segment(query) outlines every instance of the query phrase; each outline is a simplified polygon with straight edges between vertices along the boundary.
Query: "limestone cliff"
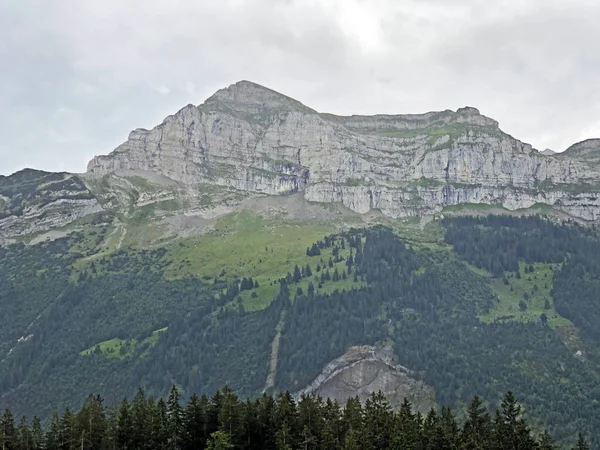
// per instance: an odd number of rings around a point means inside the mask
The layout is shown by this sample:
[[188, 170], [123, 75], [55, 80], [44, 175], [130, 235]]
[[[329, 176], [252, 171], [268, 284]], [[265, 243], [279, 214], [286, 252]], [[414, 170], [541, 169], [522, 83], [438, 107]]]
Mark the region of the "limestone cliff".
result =
[[96, 157], [88, 164], [88, 177], [97, 177], [125, 170], [159, 173], [190, 188], [205, 184], [227, 187], [244, 192], [275, 195], [300, 191], [307, 200], [317, 202], [339, 202], [360, 214], [376, 208], [390, 217], [418, 216], [440, 212], [444, 207], [466, 203], [486, 203], [500, 205], [511, 210], [530, 207], [538, 203], [548, 204], [578, 218], [595, 221], [600, 214], [600, 173], [591, 154], [600, 153], [600, 146], [590, 142], [580, 149], [553, 156], [544, 155], [501, 131], [497, 122], [482, 115], [473, 108], [414, 115], [338, 116], [318, 113], [295, 100], [253, 83], [242, 81], [216, 93], [200, 106], [188, 105], [151, 130], [138, 129], [132, 132], [127, 141], [109, 155]]

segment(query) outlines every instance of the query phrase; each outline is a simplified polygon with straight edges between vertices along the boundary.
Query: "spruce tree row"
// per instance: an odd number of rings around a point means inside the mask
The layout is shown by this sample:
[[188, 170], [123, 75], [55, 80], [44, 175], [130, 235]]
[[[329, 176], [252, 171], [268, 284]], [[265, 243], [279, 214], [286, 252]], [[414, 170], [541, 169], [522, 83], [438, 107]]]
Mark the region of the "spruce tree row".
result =
[[[226, 387], [216, 392], [212, 397], [192, 395], [186, 404], [181, 403], [179, 391], [174, 385], [166, 401], [147, 396], [140, 389], [131, 402], [125, 399], [118, 405], [106, 406], [100, 396], [90, 396], [78, 413], [66, 409], [62, 415], [54, 415], [46, 431], [42, 429], [39, 419], [34, 418], [30, 425], [24, 416], [17, 425], [10, 411], [6, 409], [0, 420], [0, 442], [2, 450], [86, 450], [115, 449], [123, 450], [268, 449], [316, 449], [377, 450], [392, 449], [439, 450], [446, 449], [543, 450], [558, 449], [547, 432], [535, 437], [523, 416], [521, 407], [510, 391], [492, 416], [479, 397], [474, 397], [468, 408], [465, 419], [461, 426], [450, 408], [432, 409], [425, 415], [414, 411], [411, 404], [405, 399], [398, 411], [393, 411], [382, 392], [373, 393], [363, 405], [357, 398], [351, 398], [344, 407], [333, 401], [312, 395], [303, 395], [297, 400], [288, 392], [283, 392], [274, 397], [265, 394], [257, 399], [240, 400], [232, 390]], [[589, 449], [588, 442], [580, 435], [573, 449]]]

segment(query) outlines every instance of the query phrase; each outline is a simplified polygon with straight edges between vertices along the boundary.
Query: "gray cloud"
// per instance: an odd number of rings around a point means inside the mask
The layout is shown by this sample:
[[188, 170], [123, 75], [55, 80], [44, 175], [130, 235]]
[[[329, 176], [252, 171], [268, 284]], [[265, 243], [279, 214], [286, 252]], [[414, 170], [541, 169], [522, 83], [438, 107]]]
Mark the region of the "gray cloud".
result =
[[508, 0], [495, 5], [483, 0], [296, 0], [203, 0], [106, 1], [74, 0], [23, 0], [0, 6], [0, 38], [6, 45], [0, 46], [3, 69], [0, 73], [0, 173], [7, 174], [24, 167], [55, 170], [84, 171], [86, 162], [95, 154], [108, 153], [126, 138], [130, 129], [154, 126], [187, 103], [200, 103], [215, 91], [241, 79], [249, 79], [285, 93], [318, 110], [341, 114], [404, 113], [456, 108], [469, 104], [498, 120], [505, 131], [540, 148], [562, 150], [575, 141], [600, 135], [600, 55], [596, 43], [600, 41], [600, 31], [593, 22], [600, 16], [600, 6], [596, 1]]

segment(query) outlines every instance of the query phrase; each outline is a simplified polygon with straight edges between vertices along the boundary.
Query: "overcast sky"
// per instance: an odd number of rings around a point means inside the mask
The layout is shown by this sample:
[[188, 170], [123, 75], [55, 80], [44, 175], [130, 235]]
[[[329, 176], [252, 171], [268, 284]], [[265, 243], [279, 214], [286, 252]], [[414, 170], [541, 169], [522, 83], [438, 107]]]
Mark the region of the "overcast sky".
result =
[[560, 151], [577, 141], [600, 135], [600, 2], [596, 0], [504, 0], [498, 3], [485, 0], [15, 0], [0, 0], [0, 174], [8, 174], [25, 167], [83, 172], [90, 157], [106, 153], [125, 140], [132, 128], [151, 128], [188, 103], [200, 104], [218, 89], [243, 79], [257, 82], [295, 98], [317, 110], [339, 114], [416, 113], [472, 106], [499, 121], [503, 130], [539, 149], [550, 148]]

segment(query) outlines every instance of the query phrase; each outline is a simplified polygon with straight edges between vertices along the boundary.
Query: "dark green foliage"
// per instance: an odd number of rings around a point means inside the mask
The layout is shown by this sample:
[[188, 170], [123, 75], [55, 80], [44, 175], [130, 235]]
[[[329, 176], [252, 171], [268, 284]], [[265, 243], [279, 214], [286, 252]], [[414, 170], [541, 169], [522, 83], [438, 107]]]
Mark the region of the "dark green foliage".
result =
[[[260, 450], [267, 449], [358, 449], [421, 449], [425, 450], [462, 449], [493, 449], [548, 450], [557, 448], [546, 432], [536, 440], [522, 414], [521, 409], [510, 392], [505, 395], [493, 422], [478, 398], [473, 399], [466, 419], [461, 427], [450, 408], [431, 409], [425, 417], [413, 413], [411, 404], [405, 400], [400, 409], [394, 413], [381, 392], [374, 392], [363, 407], [357, 398], [350, 398], [345, 407], [313, 395], [303, 395], [296, 400], [286, 391], [274, 398], [267, 396], [241, 401], [227, 386], [210, 398], [193, 395], [185, 406], [180, 403], [176, 387], [171, 388], [167, 405], [162, 399], [147, 398], [140, 389], [131, 404], [125, 399], [117, 406], [104, 410], [102, 398], [90, 396], [84, 407], [74, 414], [67, 408], [63, 415], [54, 417], [45, 434], [35, 418], [30, 426], [25, 416], [16, 427], [11, 412], [6, 410], [0, 420], [0, 445], [6, 450], [36, 450], [95, 449], [134, 450], [173, 449], [189, 450], [216, 449]], [[575, 449], [590, 449], [586, 441], [580, 433]]]
[[[283, 267], [279, 294], [266, 310], [245, 312], [239, 294], [259, 286], [246, 273], [228, 278], [224, 272], [206, 282], [192, 277], [175, 280], [164, 278], [165, 250], [135, 251], [128, 249], [89, 262], [73, 274], [72, 265], [82, 256], [71, 253], [85, 239], [81, 234], [30, 247], [16, 245], [0, 248], [0, 300], [7, 315], [0, 318], [0, 352], [5, 361], [0, 367], [0, 388], [3, 402], [18, 414], [35, 412], [47, 420], [54, 408], [81, 407], [85, 392], [100, 391], [112, 404], [136, 393], [141, 384], [150, 395], [166, 397], [174, 381], [183, 400], [190, 398], [190, 393], [209, 394], [227, 382], [233, 392], [220, 392], [213, 398], [195, 397], [184, 407], [174, 428], [170, 404], [137, 396], [131, 404], [121, 405], [121, 416], [104, 410], [107, 441], [101, 445], [112, 448], [118, 439], [118, 423], [130, 431], [120, 436], [128, 447], [162, 448], [156, 442], [170, 442], [170, 448], [205, 448], [215, 431], [238, 448], [302, 447], [364, 448], [386, 442], [393, 448], [457, 448], [454, 418], [444, 409], [420, 419], [403, 407], [383, 432], [368, 433], [363, 429], [366, 407], [352, 406], [347, 422], [336, 420], [335, 404], [291, 406], [293, 399], [263, 397], [243, 403], [234, 396], [259, 396], [267, 378], [272, 343], [282, 318], [275, 388], [297, 390], [307, 385], [330, 361], [342, 355], [350, 345], [373, 344], [390, 338], [402, 364], [435, 390], [438, 404], [461, 408], [478, 394], [489, 404], [497, 404], [506, 390], [513, 389], [521, 394], [524, 407], [537, 426], [544, 423], [557, 441], [574, 443], [577, 430], [590, 435], [600, 427], [597, 388], [600, 382], [592, 344], [598, 341], [596, 324], [600, 322], [597, 301], [600, 296], [594, 274], [600, 273], [598, 241], [593, 233], [571, 225], [555, 226], [541, 219], [446, 219], [447, 239], [462, 258], [508, 280], [518, 261], [528, 261], [523, 278], [536, 276], [529, 265], [539, 262], [554, 263], [553, 299], [557, 310], [582, 330], [588, 360], [583, 364], [544, 321], [482, 323], [477, 316], [493, 308], [496, 301], [487, 278], [476, 274], [454, 254], [414, 248], [387, 228], [356, 230], [324, 238], [307, 251], [332, 248], [331, 269], [326, 258], [319, 262], [313, 275], [309, 267]], [[47, 439], [81, 445], [81, 436], [73, 432], [72, 419], [50, 420]], [[78, 353], [114, 337], [130, 342], [119, 358], [109, 358], [98, 348], [85, 357]], [[366, 283], [359, 289], [324, 291], [332, 279], [345, 286], [344, 277]], [[487, 437], [498, 420], [473, 415], [472, 421]], [[384, 418], [382, 402], [372, 399], [373, 427]], [[33, 421], [28, 432], [18, 419], [16, 427], [25, 440], [34, 442]], [[224, 404], [239, 405], [240, 413], [220, 413]], [[151, 417], [153, 427], [148, 431], [136, 417]], [[183, 430], [184, 439], [167, 441], [174, 430]], [[311, 410], [319, 410], [314, 422], [305, 418]], [[352, 253], [340, 264], [342, 247]], [[151, 342], [151, 332], [169, 326]], [[472, 437], [471, 425], [460, 431]], [[547, 318], [554, 312], [548, 299]]]

